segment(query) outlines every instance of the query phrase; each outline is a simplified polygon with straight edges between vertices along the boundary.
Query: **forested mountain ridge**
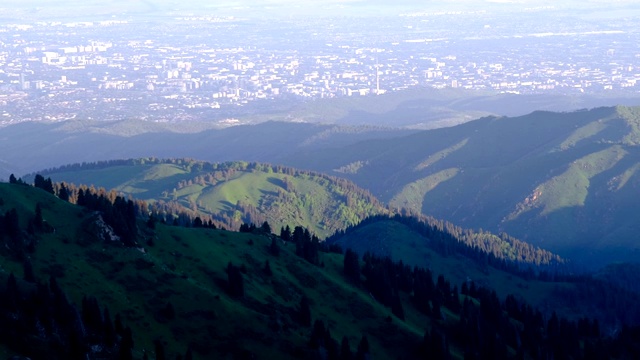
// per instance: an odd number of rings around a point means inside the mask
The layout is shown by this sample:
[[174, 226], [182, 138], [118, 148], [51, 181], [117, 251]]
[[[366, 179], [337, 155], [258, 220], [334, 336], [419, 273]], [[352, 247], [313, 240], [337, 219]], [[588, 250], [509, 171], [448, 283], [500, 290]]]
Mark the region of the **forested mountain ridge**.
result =
[[[359, 224], [337, 233], [326, 239], [328, 246], [339, 246], [364, 256], [368, 254], [395, 259], [410, 267], [414, 266], [427, 268], [434, 273], [442, 274], [453, 283], [471, 282], [492, 289], [501, 297], [514, 295], [541, 309], [549, 315], [554, 311], [560, 311], [565, 316], [576, 319], [586, 312], [599, 320], [608, 333], [618, 331], [621, 319], [630, 316], [640, 320], [640, 313], [634, 303], [639, 298], [638, 275], [632, 271], [637, 267], [630, 264], [615, 264], [592, 276], [587, 274], [576, 275], [574, 265], [552, 253], [503, 234], [499, 236], [486, 232], [477, 232], [457, 227], [450, 223], [423, 216], [396, 215], [392, 216], [379, 215], [366, 219]], [[619, 306], [620, 300], [626, 305]]]
[[635, 251], [638, 247], [635, 235], [640, 229], [635, 216], [640, 210], [640, 202], [635, 201], [640, 179], [640, 126], [640, 108], [628, 107], [602, 108], [566, 113], [536, 112], [516, 118], [488, 117], [454, 127], [423, 132], [396, 139], [367, 141], [341, 148], [298, 154], [285, 162], [290, 165], [338, 174], [352, 180], [395, 208], [405, 208], [450, 221], [466, 228], [482, 228], [497, 232], [503, 231], [567, 257], [597, 266], [616, 260], [636, 260]]
[[[348, 128], [335, 128], [309, 124], [283, 124], [273, 123], [227, 129], [215, 136], [207, 133], [189, 134], [183, 149], [158, 150], [158, 146], [175, 143], [174, 135], [145, 133], [127, 138], [109, 135], [106, 143], [112, 157], [129, 158], [120, 154], [133, 149], [134, 156], [189, 156], [196, 158], [256, 159], [331, 174], [350, 179], [395, 209], [406, 208], [455, 223], [466, 228], [486, 229], [495, 233], [505, 232], [583, 264], [596, 267], [614, 261], [635, 261], [637, 245], [634, 236], [640, 229], [634, 215], [640, 210], [635, 191], [639, 183], [638, 110], [632, 107], [614, 107], [562, 113], [540, 111], [516, 118], [488, 117], [453, 127], [400, 136], [402, 132], [371, 131], [362, 133], [363, 138], [378, 137], [382, 138], [357, 142], [358, 136], [350, 137]], [[82, 132], [52, 142], [40, 132], [28, 132], [28, 125], [7, 128], [4, 156], [0, 166], [10, 172], [14, 163], [6, 161], [6, 157], [25, 156], [36, 148], [41, 154], [23, 159], [32, 168], [34, 163], [51, 164], [45, 159], [50, 155], [67, 162], [99, 160], [104, 157], [74, 150], [79, 141], [88, 150], [99, 140]], [[54, 127], [62, 125], [39, 125]]]
[[70, 165], [41, 172], [61, 182], [90, 185], [116, 191], [149, 202], [152, 210], [158, 213], [192, 212], [194, 216], [208, 217], [230, 229], [238, 229], [242, 223], [262, 224], [265, 220], [276, 229], [287, 225], [304, 227], [321, 237], [325, 237], [339, 230], [358, 223], [368, 216], [388, 213], [387, 208], [368, 192], [347, 180], [314, 172], [267, 164], [242, 162], [212, 163], [187, 159], [164, 160], [152, 158]]
[[[420, 215], [393, 214], [393, 216], [385, 215], [377, 215], [369, 217], [355, 225], [339, 231], [326, 239], [327, 244], [337, 244], [344, 248], [350, 248], [361, 253], [370, 252], [379, 256], [400, 259], [410, 264], [424, 266], [421, 262], [414, 263], [419, 254], [408, 254], [398, 247], [398, 241], [407, 234], [413, 249], [418, 250], [422, 247], [436, 248], [444, 254], [464, 253], [463, 248], [469, 248], [478, 253], [493, 257], [496, 261], [501, 262], [514, 263], [516, 271], [521, 264], [525, 270], [531, 265], [539, 270], [547, 267], [551, 268], [556, 267], [563, 268], [569, 264], [566, 260], [555, 254], [512, 237], [504, 233], [497, 235], [484, 231], [476, 231], [469, 229], [463, 229], [448, 222]], [[420, 240], [430, 244], [426, 246], [419, 245]], [[403, 229], [398, 235], [394, 231], [399, 228]], [[474, 257], [475, 254], [466, 254]]]
[[[140, 203], [91, 190], [79, 192], [77, 201], [86, 205], [76, 206], [54, 196], [65, 198], [68, 194], [62, 187], [55, 189], [50, 180], [38, 177], [38, 189], [20, 183], [0, 184], [0, 265], [0, 279], [8, 285], [0, 287], [0, 318], [2, 334], [0, 341], [8, 354], [20, 354], [34, 358], [65, 359], [219, 358], [234, 359], [257, 358], [296, 358], [359, 359], [374, 358], [441, 359], [490, 358], [494, 359], [551, 357], [632, 359], [637, 357], [637, 295], [609, 292], [623, 308], [626, 327], [612, 335], [608, 326], [583, 313], [567, 318], [562, 307], [539, 310], [517, 294], [504, 297], [469, 278], [459, 285], [430, 270], [367, 254], [361, 258], [351, 251], [341, 255], [338, 248], [323, 248], [302, 227], [271, 236], [262, 228], [244, 234], [215, 229], [195, 222], [188, 227], [170, 226], [144, 214]], [[582, 283], [578, 278], [564, 283], [548, 283], [563, 289], [570, 299]], [[118, 231], [131, 232], [127, 241], [108, 235], [112, 225], [127, 224]], [[545, 280], [512, 275], [528, 286]]]

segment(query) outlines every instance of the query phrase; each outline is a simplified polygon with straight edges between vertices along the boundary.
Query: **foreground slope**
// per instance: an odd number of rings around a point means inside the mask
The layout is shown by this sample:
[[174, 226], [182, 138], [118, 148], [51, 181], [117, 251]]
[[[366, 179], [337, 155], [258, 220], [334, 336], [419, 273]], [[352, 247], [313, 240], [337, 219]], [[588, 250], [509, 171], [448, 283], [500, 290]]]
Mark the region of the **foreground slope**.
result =
[[[634, 236], [640, 229], [634, 215], [640, 211], [640, 203], [634, 200], [640, 180], [638, 172], [640, 157], [640, 108], [616, 107], [566, 113], [535, 112], [529, 115], [515, 118], [484, 118], [455, 127], [424, 132], [397, 139], [364, 142], [332, 151], [304, 153], [290, 159], [287, 164], [340, 174], [354, 181], [394, 207], [405, 208], [448, 220], [465, 227], [503, 231], [568, 257], [588, 261], [594, 266], [615, 260], [635, 260], [638, 247]], [[346, 168], [355, 170], [348, 172], [340, 171]]]
[[[95, 213], [62, 201], [38, 189], [26, 186], [0, 183], [1, 211], [17, 208], [22, 227], [26, 229], [28, 220], [33, 217], [36, 204], [41, 204], [43, 218], [56, 231], [36, 234], [37, 244], [34, 252], [27, 254], [37, 281], [47, 281], [54, 276], [60, 286], [78, 307], [84, 295], [95, 297], [101, 306], [108, 306], [112, 316], [119, 313], [125, 326], [131, 327], [134, 338], [134, 358], [142, 358], [143, 349], [152, 354], [156, 339], [164, 343], [167, 354], [183, 354], [190, 347], [198, 358], [230, 358], [245, 350], [258, 354], [263, 358], [294, 358], [298, 352], [305, 353], [310, 330], [297, 322], [301, 299], [308, 298], [313, 319], [321, 319], [330, 326], [333, 337], [339, 340], [346, 336], [355, 348], [363, 334], [370, 337], [372, 351], [382, 358], [404, 353], [409, 342], [417, 342], [423, 334], [425, 318], [418, 315], [412, 322], [387, 323], [384, 319], [391, 313], [364, 292], [352, 286], [341, 275], [342, 258], [337, 254], [322, 255], [323, 268], [312, 265], [295, 255], [295, 246], [281, 243], [278, 257], [269, 250], [272, 239], [266, 236], [200, 228], [187, 228], [158, 224], [152, 229], [141, 226], [141, 248], [123, 247], [120, 242], [100, 239], [100, 222]], [[228, 295], [227, 269], [229, 262], [243, 269], [244, 295], [239, 297]], [[0, 262], [4, 282], [9, 273], [24, 278], [23, 266], [3, 246]], [[376, 337], [388, 332], [398, 339], [397, 343], [383, 345]], [[264, 272], [267, 259], [270, 263], [271, 275]], [[171, 316], [166, 310], [171, 303]]]
[[327, 236], [338, 230], [357, 223], [365, 217], [386, 212], [384, 206], [368, 192], [359, 188], [349, 181], [316, 173], [265, 164], [240, 162], [215, 164], [199, 161], [180, 159], [170, 160], [140, 159], [69, 166], [44, 172], [57, 181], [79, 184], [89, 184], [110, 189], [148, 201], [196, 211], [202, 216], [210, 216], [232, 228], [237, 228], [243, 223], [254, 223], [259, 225], [266, 221], [276, 230], [284, 226], [303, 226], [319, 236]]
[[[40, 189], [18, 184], [0, 184], [1, 224], [0, 277], [7, 286], [0, 286], [1, 341], [18, 354], [51, 359], [110, 359], [173, 358], [184, 353], [186, 358], [270, 359], [309, 358], [426, 358], [440, 359], [485, 358], [496, 359], [554, 357], [587, 358], [592, 355], [623, 359], [637, 357], [635, 328], [624, 328], [619, 336], [610, 337], [608, 327], [584, 316], [609, 311], [616, 327], [621, 323], [631, 326], [638, 325], [637, 296], [618, 292], [610, 294], [616, 305], [592, 308], [610, 291], [586, 299], [592, 307], [577, 306], [569, 320], [563, 308], [547, 301], [544, 313], [528, 304], [523, 293], [505, 298], [473, 280], [466, 280], [459, 286], [429, 270], [367, 255], [361, 261], [348, 250], [345, 255], [323, 252], [311, 263], [306, 256], [309, 243], [298, 227], [288, 241], [263, 233], [236, 233], [208, 228], [185, 228], [139, 219], [135, 236], [137, 245], [128, 247], [111, 235], [106, 219], [114, 208], [107, 206], [102, 210], [90, 210], [69, 204]], [[557, 291], [568, 293], [575, 302], [580, 286], [594, 287], [576, 280], [555, 284]], [[550, 281], [532, 277], [528, 280], [514, 272], [523, 287], [539, 287], [538, 283]], [[463, 252], [480, 254], [479, 250], [469, 248]], [[473, 262], [463, 263], [455, 262], [471, 269]], [[446, 233], [432, 232], [443, 240]], [[537, 296], [548, 296], [547, 289]]]

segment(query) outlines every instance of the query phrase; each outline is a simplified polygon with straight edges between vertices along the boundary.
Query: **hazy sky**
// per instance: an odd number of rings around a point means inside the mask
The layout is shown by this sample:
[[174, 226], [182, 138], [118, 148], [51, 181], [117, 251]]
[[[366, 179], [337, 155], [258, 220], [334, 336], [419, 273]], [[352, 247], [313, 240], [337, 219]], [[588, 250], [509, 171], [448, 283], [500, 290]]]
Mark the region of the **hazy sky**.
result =
[[128, 5], [134, 6], [143, 4], [151, 6], [181, 6], [185, 7], [218, 6], [234, 6], [247, 7], [273, 5], [306, 6], [314, 7], [332, 4], [367, 6], [384, 6], [391, 7], [400, 5], [416, 7], [451, 6], [479, 6], [491, 4], [505, 4], [531, 6], [541, 6], [554, 5], [559, 7], [568, 5], [579, 6], [586, 3], [595, 4], [632, 4], [637, 0], [320, 0], [223, 0], [219, 1], [211, 0], [187, 0], [183, 1], [173, 0], [112, 0], [108, 1], [90, 0], [81, 1], [77, 0], [0, 0], [0, 7], [7, 8], [43, 7], [72, 8], [80, 6], [97, 6], [114, 7]]
[[267, 14], [315, 13], [325, 15], [334, 13], [344, 15], [378, 13], [394, 14], [409, 11], [452, 10], [485, 10], [500, 9], [505, 10], [551, 6], [558, 8], [570, 8], [583, 9], [597, 7], [610, 8], [618, 6], [640, 5], [640, 1], [632, 0], [320, 0], [160, 0], [19, 0], [0, 0], [0, 18], [8, 19], [53, 18], [59, 17], [72, 18], [80, 18], [84, 16], [96, 16], [130, 14], [150, 14], [159, 15], [165, 13], [180, 11], [186, 12], [206, 9], [225, 15], [229, 13], [255, 10], [269, 8]]

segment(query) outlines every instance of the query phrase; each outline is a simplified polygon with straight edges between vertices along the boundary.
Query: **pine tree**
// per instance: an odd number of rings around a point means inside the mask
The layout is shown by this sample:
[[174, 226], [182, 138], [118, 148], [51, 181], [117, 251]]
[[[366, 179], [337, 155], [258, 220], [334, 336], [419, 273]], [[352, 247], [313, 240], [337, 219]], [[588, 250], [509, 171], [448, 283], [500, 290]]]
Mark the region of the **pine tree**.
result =
[[164, 346], [161, 340], [156, 340], [154, 341], [155, 355], [156, 355], [155, 358], [157, 360], [166, 360]]
[[153, 213], [151, 214], [148, 219], [146, 223], [147, 228], [154, 230], [156, 225], [157, 220]]
[[13, 208], [5, 213], [4, 220], [4, 230], [7, 235], [13, 240], [17, 240], [20, 234], [20, 226], [18, 214], [17, 209]]
[[193, 360], [193, 356], [192, 352], [191, 347], [189, 347], [186, 352], [184, 358], [184, 360]]
[[301, 325], [306, 327], [311, 326], [311, 312], [308, 298], [306, 297], [302, 297], [300, 304], [299, 315], [299, 322]]
[[36, 174], [34, 178], [34, 181], [33, 186], [37, 188], [43, 188], [44, 181], [44, 177], [42, 175], [38, 174]]
[[65, 183], [61, 183], [60, 186], [58, 193], [58, 197], [62, 200], [65, 201], [69, 201], [70, 196], [67, 188], [65, 185]]
[[279, 246], [275, 237], [273, 237], [269, 249], [270, 253], [275, 256], [279, 256], [280, 250]]
[[367, 337], [363, 335], [360, 341], [357, 349], [356, 360], [365, 360], [370, 358], [370, 352], [369, 343]]
[[103, 326], [104, 342], [106, 346], [114, 346], [116, 338], [116, 334], [114, 326], [112, 322], [108, 308], [105, 306], [103, 314]]
[[265, 263], [264, 270], [263, 268], [264, 273], [268, 276], [272, 276], [273, 275], [268, 258]]
[[24, 279], [24, 280], [28, 282], [35, 283], [36, 281], [34, 272], [32, 264], [29, 258], [25, 257], [23, 261]]
[[10, 273], [7, 282], [6, 293], [5, 295], [8, 306], [8, 311], [16, 311], [20, 302], [20, 295], [16, 279], [13, 273]]
[[340, 360], [351, 360], [352, 358], [352, 354], [348, 338], [344, 336], [341, 342], [340, 356]]
[[34, 225], [36, 229], [36, 230], [41, 231], [43, 228], [43, 224], [44, 222], [42, 214], [42, 207], [40, 203], [37, 203], [36, 206], [35, 210]]
[[161, 315], [168, 320], [171, 320], [175, 318], [175, 310], [171, 302], [167, 302], [167, 303], [164, 308], [160, 311]]
[[52, 178], [46, 178], [43, 184], [43, 190], [44, 190], [51, 194], [55, 194], [55, 192], [52, 180], [50, 179]]
[[359, 258], [357, 254], [353, 251], [351, 249], [347, 249], [345, 253], [343, 262], [344, 268], [344, 273], [347, 278], [356, 283], [359, 283], [360, 279], [360, 271]]
[[240, 297], [244, 296], [244, 287], [243, 278], [240, 269], [229, 262], [226, 270], [228, 277], [228, 291], [231, 296]]
[[433, 359], [449, 359], [450, 357], [449, 347], [445, 336], [441, 334], [436, 330], [432, 330], [430, 340], [430, 348], [431, 352], [430, 353]]
[[134, 344], [131, 330], [129, 327], [125, 327], [122, 338], [120, 342], [119, 359], [122, 360], [133, 360], [132, 351]]
[[114, 326], [116, 334], [123, 336], [124, 334], [125, 329], [122, 322], [121, 316], [118, 312], [115, 317]]
[[312, 349], [317, 349], [324, 346], [325, 335], [326, 331], [323, 321], [319, 319], [316, 319], [311, 334], [309, 345]]
[[260, 229], [265, 233], [267, 234], [271, 234], [271, 227], [267, 221], [264, 221]]
[[285, 226], [287, 227], [281, 228], [280, 234], [280, 238], [285, 241], [291, 241], [291, 236], [292, 236], [290, 227], [288, 225]]
[[398, 318], [402, 320], [404, 320], [404, 312], [399, 294], [397, 294], [392, 296], [391, 305], [391, 309], [393, 314]]

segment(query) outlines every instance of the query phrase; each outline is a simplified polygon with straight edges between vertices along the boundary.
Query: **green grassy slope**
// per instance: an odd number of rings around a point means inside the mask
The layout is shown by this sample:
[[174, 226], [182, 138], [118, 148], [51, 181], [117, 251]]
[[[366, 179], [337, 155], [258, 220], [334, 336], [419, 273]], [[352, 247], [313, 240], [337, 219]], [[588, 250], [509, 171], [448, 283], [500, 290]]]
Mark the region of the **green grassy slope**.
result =
[[[145, 348], [149, 353], [153, 348], [153, 341], [159, 339], [165, 343], [168, 354], [183, 354], [189, 345], [197, 352], [197, 358], [230, 358], [233, 351], [243, 348], [267, 358], [292, 358], [296, 349], [306, 349], [311, 329], [297, 325], [296, 316], [302, 296], [309, 297], [313, 319], [322, 319], [339, 342], [346, 335], [354, 347], [362, 335], [368, 335], [375, 358], [388, 358], [395, 354], [407, 353], [409, 343], [417, 342], [423, 334], [427, 318], [416, 313], [407, 322], [385, 320], [391, 312], [361, 290], [350, 285], [342, 275], [342, 256], [334, 254], [321, 254], [322, 267], [313, 266], [295, 255], [295, 246], [281, 244], [280, 256], [275, 257], [267, 251], [271, 240], [264, 236], [218, 230], [175, 227], [158, 224], [155, 230], [145, 229], [142, 239], [153, 239], [153, 244], [136, 249], [98, 239], [95, 215], [34, 188], [0, 183], [1, 211], [17, 207], [21, 219], [32, 217], [36, 202], [42, 204], [44, 219], [56, 229], [54, 233], [40, 234], [35, 253], [29, 255], [37, 278], [47, 280], [52, 274], [72, 301], [78, 304], [84, 295], [96, 296], [101, 306], [108, 305], [112, 314], [120, 313], [126, 325], [131, 326], [135, 340], [135, 357], [140, 359]], [[246, 266], [244, 299], [227, 296], [225, 267], [230, 263]], [[0, 255], [0, 272], [22, 277], [22, 265], [3, 251]], [[158, 314], [170, 302], [176, 311], [175, 319], [166, 319]], [[263, 271], [266, 259], [270, 261], [273, 276], [267, 276]], [[385, 334], [401, 340], [392, 344], [381, 339]]]
[[357, 223], [366, 216], [387, 212], [383, 206], [374, 198], [351, 183], [314, 173], [296, 171], [292, 169], [252, 163], [236, 163], [216, 164], [187, 160], [160, 161], [156, 160], [136, 160], [109, 165], [77, 167], [48, 171], [47, 175], [58, 181], [80, 184], [87, 184], [116, 190], [143, 200], [152, 201], [175, 202], [185, 208], [192, 209], [238, 226], [243, 222], [253, 222], [259, 225], [266, 220], [275, 229], [288, 225], [292, 228], [299, 225], [307, 228], [319, 236], [327, 236], [338, 230]]
[[[394, 207], [405, 207], [467, 227], [503, 231], [566, 256], [596, 265], [615, 260], [635, 260], [633, 253], [638, 246], [633, 239], [640, 228], [631, 215], [640, 211], [640, 203], [628, 201], [638, 183], [637, 167], [640, 162], [638, 108], [616, 107], [566, 113], [537, 112], [517, 118], [485, 118], [451, 128], [428, 131], [397, 139], [373, 140], [333, 150], [303, 153], [289, 159], [287, 164], [331, 173], [349, 164], [359, 164], [357, 172], [346, 172], [340, 175], [354, 181]], [[600, 260], [596, 255], [607, 246], [607, 252]]]

